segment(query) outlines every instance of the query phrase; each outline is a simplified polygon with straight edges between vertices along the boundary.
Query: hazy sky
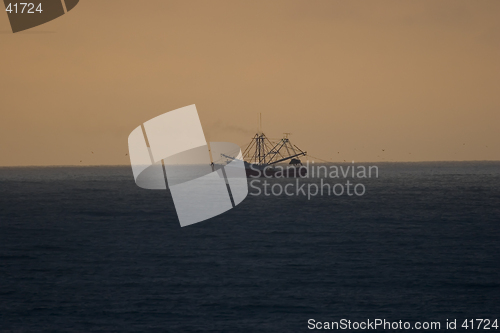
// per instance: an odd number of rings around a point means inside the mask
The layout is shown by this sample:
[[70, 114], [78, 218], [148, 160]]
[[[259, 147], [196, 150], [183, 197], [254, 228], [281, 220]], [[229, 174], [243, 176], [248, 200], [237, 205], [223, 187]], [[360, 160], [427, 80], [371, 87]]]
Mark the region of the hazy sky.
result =
[[166, 1], [82, 0], [71, 12], [53, 21], [25, 32], [12, 34], [6, 13], [0, 15], [0, 165], [65, 165], [128, 164], [127, 136], [141, 123], [167, 111], [196, 103], [207, 141], [227, 141], [245, 145], [257, 129], [258, 114], [262, 112], [264, 132], [271, 138], [280, 138], [283, 132], [292, 132], [291, 140], [302, 149], [322, 159], [337, 161], [500, 160], [500, 0], [341, 1], [327, 0]]

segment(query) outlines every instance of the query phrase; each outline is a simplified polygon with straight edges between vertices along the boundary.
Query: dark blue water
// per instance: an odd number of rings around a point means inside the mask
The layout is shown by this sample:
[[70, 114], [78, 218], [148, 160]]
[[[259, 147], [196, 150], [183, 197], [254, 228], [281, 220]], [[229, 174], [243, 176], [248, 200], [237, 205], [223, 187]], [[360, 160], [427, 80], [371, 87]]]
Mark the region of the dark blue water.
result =
[[35, 331], [86, 332], [90, 331], [249, 332], [307, 332], [307, 321], [312, 318], [318, 321], [361, 320], [380, 318], [392, 321], [445, 321], [449, 319], [500, 318], [500, 162], [463, 162], [459, 163], [439, 163], [379, 164], [379, 179], [363, 180], [367, 190], [364, 196], [316, 197], [309, 200], [303, 196], [283, 197], [250, 196], [240, 205], [225, 214], [189, 227], [180, 228], [169, 192], [143, 190], [135, 186], [129, 167], [74, 168], [0, 168], [0, 331], [26, 332]]

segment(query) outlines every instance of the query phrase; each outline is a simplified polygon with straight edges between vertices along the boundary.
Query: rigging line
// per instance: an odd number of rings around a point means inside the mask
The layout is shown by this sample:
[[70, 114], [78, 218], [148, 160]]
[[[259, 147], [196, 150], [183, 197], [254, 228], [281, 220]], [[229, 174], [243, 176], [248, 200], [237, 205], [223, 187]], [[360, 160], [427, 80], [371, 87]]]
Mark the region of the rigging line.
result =
[[306, 155], [308, 156], [321, 161], [324, 162], [330, 163], [334, 163], [333, 161], [329, 161], [316, 157], [313, 156], [309, 154]]

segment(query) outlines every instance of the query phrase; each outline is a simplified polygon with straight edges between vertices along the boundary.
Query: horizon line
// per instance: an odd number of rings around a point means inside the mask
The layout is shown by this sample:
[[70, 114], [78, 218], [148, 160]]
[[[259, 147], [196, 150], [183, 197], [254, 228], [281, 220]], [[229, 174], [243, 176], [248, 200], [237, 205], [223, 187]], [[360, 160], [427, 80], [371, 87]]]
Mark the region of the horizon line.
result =
[[[412, 161], [351, 161], [333, 162], [335, 161], [327, 162], [322, 161], [318, 162], [313, 161], [317, 164], [335, 164], [370, 163], [446, 163], [469, 162], [500, 162], [500, 158], [499, 160], [434, 160]], [[90, 164], [53, 164], [49, 165], [0, 165], [0, 168], [15, 168], [44, 167], [130, 167], [130, 164], [100, 164], [96, 165]], [[205, 165], [203, 164], [194, 164], [197, 165]]]

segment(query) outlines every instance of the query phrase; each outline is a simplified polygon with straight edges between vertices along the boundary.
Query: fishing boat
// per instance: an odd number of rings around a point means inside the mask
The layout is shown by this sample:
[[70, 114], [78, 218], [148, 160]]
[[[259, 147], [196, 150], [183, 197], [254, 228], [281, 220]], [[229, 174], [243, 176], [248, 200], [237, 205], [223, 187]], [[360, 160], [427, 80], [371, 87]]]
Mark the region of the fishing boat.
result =
[[261, 120], [259, 120], [259, 130], [253, 137], [242, 154], [239, 149], [234, 150], [228, 149], [219, 152], [211, 151], [211, 155], [213, 159], [212, 168], [214, 170], [224, 167], [234, 160], [242, 160], [247, 177], [253, 178], [264, 177], [270, 178], [305, 177], [307, 174], [307, 168], [303, 166], [300, 157], [308, 154], [295, 145], [290, 142], [289, 135], [292, 133], [285, 133], [281, 139], [277, 140], [270, 139], [262, 132]]
[[307, 155], [307, 153], [291, 143], [289, 137], [290, 133], [284, 133], [283, 138], [276, 142], [271, 140], [262, 132], [255, 134], [251, 141], [243, 152], [244, 163], [247, 176], [252, 178], [261, 177], [276, 177], [280, 178], [293, 177], [303, 177], [307, 175], [307, 169], [302, 167], [302, 163], [299, 157]]
[[244, 164], [247, 176], [252, 178], [261, 177], [278, 177], [282, 178], [289, 177], [303, 177], [307, 175], [307, 168], [302, 167], [301, 156], [306, 156], [307, 153], [290, 142], [289, 135], [292, 133], [285, 133], [281, 139], [276, 141], [270, 139], [262, 132], [261, 115], [259, 118], [259, 131], [253, 137], [251, 141], [247, 146], [243, 153]]

